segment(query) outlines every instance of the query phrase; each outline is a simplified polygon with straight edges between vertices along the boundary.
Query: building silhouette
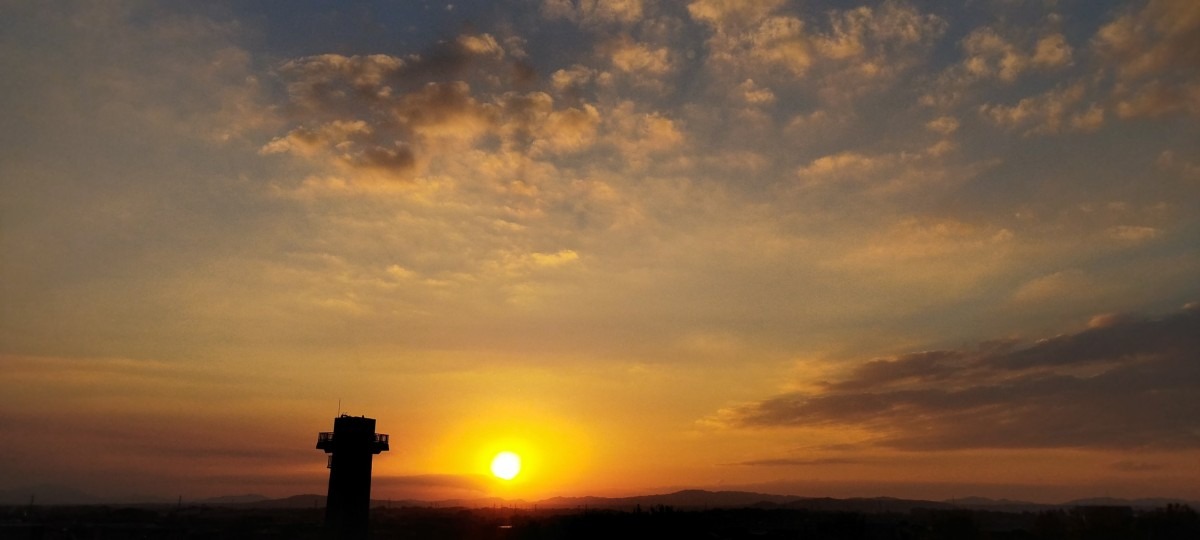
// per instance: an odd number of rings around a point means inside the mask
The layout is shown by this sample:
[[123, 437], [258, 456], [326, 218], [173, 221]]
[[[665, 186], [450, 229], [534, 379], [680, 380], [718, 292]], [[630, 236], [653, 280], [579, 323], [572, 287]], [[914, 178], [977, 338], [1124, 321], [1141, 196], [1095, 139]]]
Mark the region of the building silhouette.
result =
[[360, 416], [356, 417], [343, 414], [335, 419], [333, 432], [319, 432], [316, 448], [328, 453], [329, 485], [326, 504], [325, 525], [328, 534], [333, 538], [355, 540], [366, 538], [369, 512], [372, 456], [389, 450], [388, 435], [375, 433], [376, 419]]

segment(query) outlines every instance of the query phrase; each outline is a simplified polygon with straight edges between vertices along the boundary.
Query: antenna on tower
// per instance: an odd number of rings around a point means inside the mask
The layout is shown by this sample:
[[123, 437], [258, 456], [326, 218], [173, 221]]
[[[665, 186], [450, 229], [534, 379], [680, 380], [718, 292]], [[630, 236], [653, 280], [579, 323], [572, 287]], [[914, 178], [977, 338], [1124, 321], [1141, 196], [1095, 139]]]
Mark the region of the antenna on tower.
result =
[[339, 396], [338, 403], [338, 411], [337, 416], [340, 416], [341, 414], [341, 399]]

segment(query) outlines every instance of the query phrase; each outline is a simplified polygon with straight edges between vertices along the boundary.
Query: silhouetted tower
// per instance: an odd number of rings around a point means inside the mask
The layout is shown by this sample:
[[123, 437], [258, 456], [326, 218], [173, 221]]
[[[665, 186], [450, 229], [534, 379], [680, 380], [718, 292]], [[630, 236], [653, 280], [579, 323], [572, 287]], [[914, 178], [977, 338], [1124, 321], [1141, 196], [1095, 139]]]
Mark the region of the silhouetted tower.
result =
[[335, 538], [350, 540], [366, 539], [370, 499], [372, 455], [389, 450], [388, 435], [375, 433], [376, 419], [342, 415], [334, 419], [334, 432], [323, 432], [319, 434], [316, 448], [324, 450], [329, 455], [328, 464], [330, 472], [325, 521], [326, 530]]

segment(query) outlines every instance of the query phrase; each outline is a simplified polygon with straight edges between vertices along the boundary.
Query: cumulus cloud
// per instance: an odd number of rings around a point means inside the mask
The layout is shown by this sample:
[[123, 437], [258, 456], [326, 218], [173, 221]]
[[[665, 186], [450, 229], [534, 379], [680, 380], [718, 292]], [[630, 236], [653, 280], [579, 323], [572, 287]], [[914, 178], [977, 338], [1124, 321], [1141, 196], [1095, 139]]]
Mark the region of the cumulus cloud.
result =
[[1034, 66], [1045, 68], [1052, 68], [1064, 66], [1071, 61], [1072, 49], [1062, 34], [1056, 33], [1040, 38], [1035, 46], [1031, 61]]
[[783, 0], [765, 0], [757, 2], [745, 2], [737, 0], [696, 0], [688, 5], [688, 10], [692, 17], [718, 27], [730, 26], [735, 27], [747, 26], [759, 22], [776, 9], [783, 4]]
[[[810, 42], [806, 34], [803, 21], [796, 17], [777, 16], [767, 18], [755, 29], [739, 38], [740, 43], [721, 48], [744, 48], [747, 57], [765, 66], [778, 67], [788, 70], [798, 76], [806, 72], [813, 60]], [[736, 50], [722, 53], [732, 60], [737, 56]]]
[[1117, 448], [1200, 448], [1200, 404], [1194, 398], [1200, 384], [1200, 308], [1193, 304], [1160, 318], [1119, 317], [1106, 324], [1025, 344], [1007, 340], [982, 343], [979, 347], [921, 352], [864, 362], [841, 380], [828, 382], [816, 391], [788, 393], [723, 411], [719, 418], [734, 427], [844, 426], [868, 430], [875, 445], [910, 450], [938, 450], [968, 448], [1051, 448], [1064, 447]]
[[793, 16], [772, 14], [781, 2], [730, 2], [722, 0], [698, 0], [688, 5], [689, 12], [694, 19], [708, 25], [714, 32], [707, 42], [711, 60], [720, 66], [729, 67], [744, 66], [753, 70], [764, 69], [783, 69], [795, 76], [803, 76], [813, 61], [812, 45], [803, 20]]
[[597, 70], [581, 65], [577, 64], [567, 68], [559, 69], [553, 73], [550, 80], [553, 88], [560, 92], [578, 92], [586, 85], [592, 82], [597, 76]]
[[982, 27], [974, 31], [963, 40], [962, 45], [966, 57], [961, 66], [971, 77], [979, 79], [996, 78], [1006, 82], [1013, 82], [1024, 72], [1033, 67], [1045, 69], [1063, 67], [1071, 61], [1072, 49], [1062, 34], [1054, 33], [1042, 37], [1030, 46], [1023, 47], [1001, 35], [995, 29], [988, 27]]
[[[332, 167], [341, 180], [352, 183], [372, 175], [390, 179], [412, 180], [443, 159], [477, 147], [500, 144], [501, 149], [518, 149], [534, 157], [579, 151], [594, 143], [603, 118], [595, 106], [574, 98], [559, 101], [544, 91], [520, 92], [492, 89], [488, 73], [504, 72], [498, 64], [471, 72], [478, 86], [458, 77], [460, 66], [479, 58], [503, 59], [505, 51], [491, 35], [464, 35], [426, 57], [320, 55], [286, 61], [278, 70], [287, 83], [291, 115], [295, 125], [286, 134], [276, 137], [260, 147], [260, 154], [289, 154]], [[561, 70], [552, 77], [553, 85], [564, 92], [587, 82], [592, 72], [578, 65], [573, 70]], [[656, 66], [633, 63], [632, 68], [647, 70]]]
[[616, 42], [609, 53], [614, 67], [623, 72], [644, 77], [657, 77], [667, 74], [672, 68], [670, 57], [670, 51], [665, 47], [657, 47], [627, 39], [621, 39]]
[[963, 56], [962, 60], [946, 68], [939, 74], [930, 91], [921, 97], [922, 104], [943, 107], [952, 106], [969, 97], [979, 84], [988, 81], [999, 81], [1008, 85], [1015, 84], [1026, 75], [1032, 73], [1048, 73], [1062, 70], [1073, 64], [1074, 49], [1062, 33], [1055, 31], [1044, 31], [1040, 33], [1024, 32], [989, 26], [982, 26], [973, 30], [959, 42]]
[[775, 102], [776, 98], [775, 94], [768, 88], [761, 87], [756, 84], [753, 79], [747, 79], [737, 86], [736, 91], [747, 104], [754, 105], [765, 105]]
[[[945, 29], [945, 22], [933, 15], [921, 13], [905, 3], [889, 1], [877, 6], [828, 11], [826, 20], [808, 21], [792, 14], [782, 13], [780, 2], [728, 2], [713, 0], [699, 0], [688, 5], [692, 18], [707, 25], [714, 31], [708, 42], [710, 58], [724, 69], [732, 68], [741, 73], [763, 77], [781, 69], [795, 77], [803, 77], [820, 63], [827, 63], [826, 87], [835, 86], [843, 92], [858, 90], [852, 82], [885, 79], [913, 65], [919, 54]], [[826, 94], [833, 97], [838, 93], [827, 87]]]
[[981, 105], [979, 110], [982, 115], [996, 124], [1010, 129], [1025, 128], [1024, 135], [1059, 133], [1065, 131], [1093, 131], [1102, 125], [1104, 117], [1103, 109], [1094, 103], [1082, 108], [1082, 102], [1086, 95], [1086, 86], [1082, 83], [1076, 83], [1068, 86], [1057, 88], [1038, 95], [1022, 99], [1014, 105], [988, 104]]
[[951, 116], [942, 116], [930, 121], [926, 125], [927, 128], [940, 134], [947, 136], [955, 132], [959, 128], [959, 124], [958, 120]]
[[591, 26], [602, 24], [620, 23], [629, 24], [636, 22], [642, 18], [644, 8], [642, 0], [542, 0], [542, 13], [549, 18], [562, 18], [586, 25]]
[[872, 64], [867, 70], [883, 70], [893, 66], [881, 65], [886, 53], [929, 42], [944, 31], [947, 23], [935, 15], [921, 13], [912, 7], [900, 2], [888, 1], [876, 8], [864, 6], [840, 12], [833, 11], [829, 15], [830, 31], [816, 37], [816, 47], [824, 57], [837, 60], [854, 59]]

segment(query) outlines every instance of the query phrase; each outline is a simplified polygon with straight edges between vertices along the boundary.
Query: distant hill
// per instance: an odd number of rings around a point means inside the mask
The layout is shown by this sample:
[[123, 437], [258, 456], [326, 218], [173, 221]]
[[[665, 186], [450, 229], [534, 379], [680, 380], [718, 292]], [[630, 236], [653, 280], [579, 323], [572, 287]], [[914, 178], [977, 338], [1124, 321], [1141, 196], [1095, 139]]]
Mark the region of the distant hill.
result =
[[260, 501], [232, 504], [226, 504], [233, 506], [259, 508], [324, 508], [326, 497], [322, 495], [310, 494], [302, 494], [279, 499], [269, 499]]
[[674, 493], [614, 498], [600, 497], [556, 497], [535, 502], [539, 507], [556, 508], [584, 507], [595, 508], [633, 508], [637, 506], [648, 507], [661, 505], [682, 508], [750, 507], [764, 503], [777, 504], [786, 504], [803, 498], [797, 496], [775, 495], [749, 492], [729, 491], [683, 490]]
[[[672, 493], [625, 497], [555, 497], [536, 501], [506, 500], [496, 498], [448, 500], [415, 503], [420, 506], [479, 508], [499, 506], [546, 509], [561, 508], [574, 508], [631, 510], [639, 507], [646, 510], [663, 506], [684, 510], [716, 508], [780, 508], [864, 512], [906, 512], [915, 508], [955, 508], [950, 504], [942, 502], [888, 498], [858, 498], [848, 499], [812, 498], [797, 496], [734, 491], [683, 490]], [[407, 501], [392, 501], [392, 506], [403, 506]], [[373, 500], [372, 506], [384, 506], [383, 501]]]
[[1185, 504], [1197, 509], [1197, 501], [1188, 501], [1180, 499], [1164, 498], [1150, 498], [1128, 499], [1104, 497], [1098, 498], [1086, 498], [1073, 500], [1062, 504], [1061, 506], [1127, 506], [1137, 508], [1151, 508], [1164, 507], [1169, 504]]
[[1054, 505], [1007, 499], [994, 499], [982, 497], [967, 497], [963, 498], [950, 499], [945, 502], [959, 508], [978, 510], [985, 510], [1009, 512], [1035, 512], [1058, 507], [1060, 505]]
[[869, 513], [882, 513], [886, 512], [905, 513], [917, 509], [949, 509], [956, 508], [956, 506], [945, 502], [922, 500], [912, 500], [887, 497], [879, 497], [875, 498], [851, 498], [845, 499], [823, 498], [811, 498], [793, 502], [783, 506], [787, 508], [821, 511], [835, 511]]
[[[624, 497], [554, 497], [535, 501], [513, 500], [490, 497], [428, 501], [405, 499], [396, 500], [372, 499], [372, 507], [389, 507], [490, 508], [494, 507], [554, 509], [598, 509], [631, 510], [641, 508], [648, 511], [656, 507], [669, 507], [681, 510], [728, 508], [771, 508], [868, 513], [906, 513], [916, 509], [946, 509], [957, 508], [1018, 513], [1081, 506], [1121, 506], [1137, 508], [1157, 508], [1172, 504], [1185, 504], [1200, 510], [1200, 502], [1166, 498], [1121, 499], [1104, 497], [1079, 499], [1060, 504], [1042, 504], [1016, 500], [969, 497], [938, 501], [901, 499], [888, 497], [839, 499], [823, 497], [808, 497], [739, 491], [713, 491], [692, 489], [660, 494]], [[176, 501], [153, 497], [127, 497], [116, 499], [103, 499], [81, 491], [57, 485], [39, 485], [12, 489], [0, 490], [0, 505], [97, 505], [101, 504], [174, 505]], [[326, 496], [314, 494], [304, 494], [275, 499], [258, 494], [243, 494], [184, 501], [184, 505], [274, 509], [324, 508]]]
[[270, 498], [259, 494], [247, 494], [243, 495], [230, 495], [206, 498], [194, 501], [197, 504], [204, 504], [219, 505], [230, 504], [257, 503], [270, 500]]

